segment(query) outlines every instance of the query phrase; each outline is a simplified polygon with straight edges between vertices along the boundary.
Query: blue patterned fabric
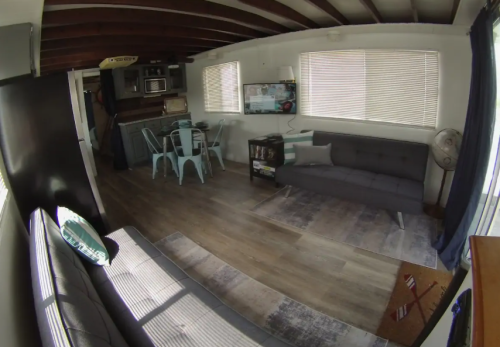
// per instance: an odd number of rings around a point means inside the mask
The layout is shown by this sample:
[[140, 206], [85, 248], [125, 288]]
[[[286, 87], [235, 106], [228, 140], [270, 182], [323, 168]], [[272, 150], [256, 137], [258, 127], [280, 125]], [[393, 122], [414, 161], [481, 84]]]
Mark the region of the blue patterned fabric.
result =
[[84, 219], [77, 214], [65, 207], [58, 207], [57, 211], [57, 215], [62, 237], [73, 249], [85, 259], [93, 264], [109, 266], [109, 254], [95, 229]]
[[285, 159], [284, 164], [291, 164], [295, 162], [295, 152], [294, 145], [309, 146], [313, 146], [313, 137], [314, 131], [309, 131], [311, 132], [307, 132], [296, 134], [284, 134], [282, 135], [284, 142], [284, 149]]

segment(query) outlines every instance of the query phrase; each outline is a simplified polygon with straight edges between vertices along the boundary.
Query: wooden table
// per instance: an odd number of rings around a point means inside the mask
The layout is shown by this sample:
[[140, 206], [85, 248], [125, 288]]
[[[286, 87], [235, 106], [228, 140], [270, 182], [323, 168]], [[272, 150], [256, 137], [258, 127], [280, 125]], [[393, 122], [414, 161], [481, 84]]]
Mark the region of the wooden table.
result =
[[472, 260], [473, 288], [473, 347], [495, 347], [500, 345], [500, 330], [497, 325], [500, 320], [500, 302], [499, 298], [500, 290], [500, 237], [482, 236], [471, 236], [470, 241]]
[[[164, 177], [168, 176], [167, 175], [167, 159], [166, 155], [167, 151], [167, 142], [172, 132], [179, 129], [178, 127], [174, 127], [170, 128], [164, 128], [156, 135], [163, 138], [163, 154], [164, 154], [163, 158], [164, 164]], [[208, 152], [207, 134], [212, 128], [206, 127], [202, 127], [192, 126], [191, 129], [196, 129], [202, 131], [203, 134], [202, 145], [205, 149], [205, 156], [207, 163], [208, 169], [211, 177], [213, 177], [212, 164], [211, 166], [210, 156]]]

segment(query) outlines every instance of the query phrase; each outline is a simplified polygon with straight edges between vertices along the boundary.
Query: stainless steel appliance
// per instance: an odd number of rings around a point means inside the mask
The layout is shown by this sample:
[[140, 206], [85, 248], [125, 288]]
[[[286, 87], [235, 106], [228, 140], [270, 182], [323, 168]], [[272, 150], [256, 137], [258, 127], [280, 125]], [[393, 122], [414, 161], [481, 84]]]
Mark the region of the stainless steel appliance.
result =
[[144, 80], [145, 86], [144, 91], [149, 94], [152, 93], [158, 93], [165, 92], [167, 89], [167, 83], [166, 78], [145, 78]]
[[105, 213], [92, 171], [79, 117], [78, 104], [75, 84], [69, 82], [67, 74], [57, 74], [38, 78], [27, 78], [0, 86], [0, 145], [12, 191], [24, 221], [28, 223], [30, 213], [38, 207], [42, 207], [57, 221], [56, 210], [58, 205], [65, 206], [79, 214], [91, 223], [99, 233], [104, 234], [108, 231]]

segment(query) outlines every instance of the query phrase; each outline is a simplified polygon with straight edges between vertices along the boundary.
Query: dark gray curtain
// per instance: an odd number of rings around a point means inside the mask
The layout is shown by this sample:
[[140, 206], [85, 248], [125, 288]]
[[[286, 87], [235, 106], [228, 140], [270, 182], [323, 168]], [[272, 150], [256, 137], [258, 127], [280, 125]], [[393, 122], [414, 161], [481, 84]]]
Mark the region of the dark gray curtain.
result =
[[493, 31], [493, 22], [497, 19], [496, 11], [492, 11], [489, 4], [481, 10], [471, 29], [470, 36], [472, 52], [472, 74], [468, 109], [462, 144], [456, 170], [447, 205], [444, 223], [445, 228], [443, 233], [434, 246], [438, 251], [440, 257], [446, 267], [450, 270], [459, 266], [464, 245], [481, 197], [483, 187], [487, 170], [495, 120], [496, 100], [496, 76]]
[[128, 169], [128, 166], [123, 145], [123, 143], [120, 130], [116, 120], [117, 113], [115, 91], [112, 70], [108, 69], [100, 71], [100, 77], [102, 96], [105, 109], [108, 115], [113, 118], [111, 138], [111, 146], [113, 154], [113, 165], [116, 170], [124, 170]]

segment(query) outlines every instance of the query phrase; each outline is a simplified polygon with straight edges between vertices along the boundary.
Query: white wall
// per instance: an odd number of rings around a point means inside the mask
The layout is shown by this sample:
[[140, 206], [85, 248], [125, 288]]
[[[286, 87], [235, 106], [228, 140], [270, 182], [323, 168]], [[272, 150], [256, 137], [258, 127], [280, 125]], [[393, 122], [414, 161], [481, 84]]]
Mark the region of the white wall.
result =
[[[229, 126], [225, 135], [225, 158], [244, 163], [248, 161], [247, 139], [275, 132], [284, 133], [291, 129], [286, 124], [293, 116], [228, 114], [208, 114], [204, 112], [202, 77], [203, 67], [232, 61], [240, 61], [241, 84], [278, 81], [278, 66], [292, 66], [298, 83], [300, 103], [300, 83], [299, 54], [303, 52], [340, 49], [407, 49], [438, 50], [440, 54], [440, 83], [439, 110], [437, 130], [433, 131], [395, 126], [369, 124], [328, 119], [321, 119], [298, 115], [291, 124], [296, 130], [310, 129], [370, 136], [426, 143], [430, 144], [437, 131], [448, 127], [463, 131], [468, 101], [471, 67], [471, 51], [466, 27], [423, 24], [378, 24], [371, 25], [337, 27], [333, 29], [341, 34], [340, 42], [329, 42], [326, 34], [330, 29], [308, 30], [240, 43], [217, 50], [220, 57], [215, 60], [206, 59], [207, 54], [198, 55], [194, 63], [188, 64], [187, 71], [189, 108], [195, 121], [205, 120], [212, 124], [224, 118]], [[435, 202], [442, 176], [442, 170], [429, 158], [425, 195], [425, 201]], [[451, 180], [449, 176], [443, 200], [446, 201]]]
[[23, 23], [31, 23], [33, 26], [33, 52], [37, 74], [40, 72], [40, 50], [41, 28], [42, 16], [44, 4], [44, 0], [0, 0], [0, 26], [4, 26]]
[[[1, 346], [17, 347], [34, 346], [40, 346], [40, 341], [36, 319], [32, 290], [30, 268], [29, 245], [29, 236], [20, 214], [14, 198], [10, 192], [0, 214], [0, 341]], [[0, 172], [5, 173], [5, 169], [1, 153], [0, 154]], [[6, 187], [10, 189], [9, 183], [6, 178]]]

